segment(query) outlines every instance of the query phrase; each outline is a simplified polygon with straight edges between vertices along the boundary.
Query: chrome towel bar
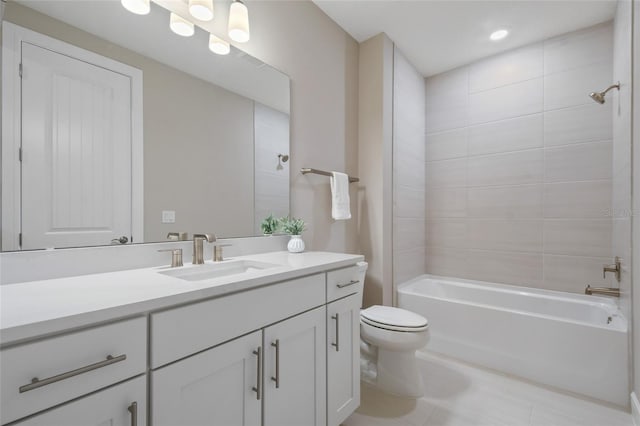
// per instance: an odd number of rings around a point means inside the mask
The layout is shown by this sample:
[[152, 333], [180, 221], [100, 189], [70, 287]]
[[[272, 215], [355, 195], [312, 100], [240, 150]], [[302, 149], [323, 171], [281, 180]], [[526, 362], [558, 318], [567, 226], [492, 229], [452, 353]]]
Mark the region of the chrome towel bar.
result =
[[[332, 176], [332, 173], [330, 172], [325, 171], [311, 168], [302, 168], [301, 171], [302, 174], [308, 174], [308, 173], [321, 175], [326, 176]], [[359, 178], [349, 176], [349, 182], [351, 183], [355, 182], [359, 182]]]

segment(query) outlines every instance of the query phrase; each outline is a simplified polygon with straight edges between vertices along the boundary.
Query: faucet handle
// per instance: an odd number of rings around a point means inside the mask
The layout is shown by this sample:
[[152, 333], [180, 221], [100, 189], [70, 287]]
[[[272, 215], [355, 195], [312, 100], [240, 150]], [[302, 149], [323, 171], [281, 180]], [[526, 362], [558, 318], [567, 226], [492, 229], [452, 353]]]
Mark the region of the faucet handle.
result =
[[182, 248], [176, 248], [174, 249], [166, 249], [158, 250], [158, 252], [172, 252], [172, 260], [171, 267], [182, 267], [183, 265], [183, 259], [182, 261], [183, 252]]
[[213, 248], [213, 261], [216, 262], [220, 262], [224, 260], [223, 253], [223, 247], [227, 247], [233, 245], [231, 244], [215, 244]]

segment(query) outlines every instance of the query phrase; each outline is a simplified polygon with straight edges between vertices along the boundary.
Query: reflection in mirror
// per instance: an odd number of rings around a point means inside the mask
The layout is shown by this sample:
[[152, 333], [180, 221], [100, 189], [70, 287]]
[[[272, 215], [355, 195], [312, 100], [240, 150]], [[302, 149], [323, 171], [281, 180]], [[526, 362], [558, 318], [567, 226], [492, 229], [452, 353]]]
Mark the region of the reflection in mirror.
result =
[[3, 16], [2, 121], [2, 250], [19, 250], [162, 241], [171, 232], [211, 232], [223, 237], [259, 235], [259, 222], [270, 213], [280, 217], [289, 213], [289, 162], [282, 160], [289, 157], [289, 77], [232, 47], [230, 55], [216, 55], [208, 49], [209, 34], [197, 27], [193, 37], [181, 37], [169, 30], [169, 11], [152, 2], [150, 15], [140, 16], [131, 14], [115, 1], [10, 1], [5, 4]]

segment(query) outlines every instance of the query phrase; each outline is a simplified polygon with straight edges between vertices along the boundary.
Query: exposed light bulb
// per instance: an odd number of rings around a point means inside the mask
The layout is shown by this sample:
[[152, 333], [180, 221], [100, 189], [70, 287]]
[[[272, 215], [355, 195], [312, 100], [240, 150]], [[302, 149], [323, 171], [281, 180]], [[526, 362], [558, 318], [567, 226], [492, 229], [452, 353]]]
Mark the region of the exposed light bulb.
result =
[[490, 35], [490, 39], [493, 41], [497, 41], [503, 39], [509, 34], [508, 30], [504, 29], [501, 29], [494, 32]]
[[220, 55], [226, 55], [230, 53], [230, 44], [227, 42], [212, 34], [210, 34], [209, 41], [209, 49], [213, 52]]
[[175, 33], [181, 36], [188, 37], [193, 35], [195, 30], [194, 29], [194, 24], [174, 13], [170, 13], [170, 29]]
[[247, 7], [239, 0], [234, 0], [230, 7], [228, 27], [228, 34], [231, 39], [237, 42], [247, 42], [250, 38], [248, 11]]
[[214, 16], [213, 4], [213, 0], [189, 0], [189, 11], [192, 16], [197, 19], [201, 21], [211, 21]]
[[135, 14], [142, 15], [147, 15], [150, 11], [150, 0], [121, 0], [122, 6], [127, 10]]

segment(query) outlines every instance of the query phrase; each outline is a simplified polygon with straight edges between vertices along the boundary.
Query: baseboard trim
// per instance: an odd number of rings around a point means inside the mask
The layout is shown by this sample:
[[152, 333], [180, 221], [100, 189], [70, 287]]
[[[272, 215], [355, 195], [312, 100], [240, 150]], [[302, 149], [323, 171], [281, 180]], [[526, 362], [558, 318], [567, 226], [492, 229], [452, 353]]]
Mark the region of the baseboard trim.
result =
[[636, 426], [640, 426], [640, 401], [639, 401], [635, 392], [632, 392], [630, 396], [632, 417], [634, 425]]

